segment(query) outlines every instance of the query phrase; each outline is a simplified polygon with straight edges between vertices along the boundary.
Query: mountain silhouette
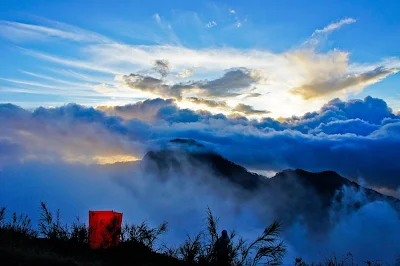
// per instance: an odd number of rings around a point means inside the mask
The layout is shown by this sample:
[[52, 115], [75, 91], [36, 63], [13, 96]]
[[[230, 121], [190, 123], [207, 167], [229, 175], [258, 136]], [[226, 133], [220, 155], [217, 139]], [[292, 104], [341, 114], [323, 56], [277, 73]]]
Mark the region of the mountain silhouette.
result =
[[[243, 194], [237, 193], [238, 197], [244, 195], [248, 198], [256, 196], [265, 208], [265, 216], [272, 217], [289, 225], [297, 221], [303, 223], [312, 228], [315, 232], [324, 231], [332, 225], [332, 212], [337, 211], [354, 211], [369, 203], [376, 201], [386, 201], [400, 212], [400, 200], [393, 197], [384, 195], [374, 190], [362, 187], [357, 183], [346, 178], [333, 171], [326, 171], [314, 173], [299, 169], [281, 171], [274, 176], [270, 178], [249, 171], [244, 167], [232, 162], [193, 139], [175, 139], [170, 141], [164, 146], [157, 150], [149, 151], [140, 163], [140, 167], [147, 173], [151, 173], [162, 180], [173, 177], [180, 178], [185, 178], [203, 174], [204, 182], [220, 182], [221, 186], [231, 184], [240, 190]], [[346, 190], [363, 196], [346, 198]]]
[[161, 174], [171, 171], [179, 172], [183, 170], [184, 167], [190, 166], [194, 166], [204, 170], [219, 178], [225, 179], [245, 189], [252, 190], [258, 189], [263, 182], [265, 177], [248, 171], [243, 167], [232, 162], [202, 145], [192, 139], [173, 139], [166, 146], [158, 151], [151, 151], [146, 154], [143, 159], [143, 162], [149, 171], [155, 171]]

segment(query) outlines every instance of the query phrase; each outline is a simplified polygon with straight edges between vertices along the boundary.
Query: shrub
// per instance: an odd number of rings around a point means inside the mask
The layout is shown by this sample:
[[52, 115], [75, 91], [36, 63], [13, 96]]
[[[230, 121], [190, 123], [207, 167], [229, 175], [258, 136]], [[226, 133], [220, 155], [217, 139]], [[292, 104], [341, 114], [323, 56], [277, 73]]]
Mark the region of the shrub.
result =
[[68, 240], [69, 238], [69, 232], [68, 227], [67, 225], [63, 226], [61, 224], [60, 214], [60, 210], [58, 208], [57, 213], [55, 219], [54, 218], [52, 212], [49, 210], [44, 202], [41, 202], [41, 212], [39, 222], [39, 230], [40, 234], [49, 239], [54, 240]]
[[[229, 257], [232, 265], [239, 266], [254, 266], [258, 264], [273, 265], [279, 265], [286, 251], [286, 249], [282, 241], [279, 241], [280, 223], [274, 222], [264, 230], [262, 234], [253, 241], [249, 242], [240, 237], [235, 242], [236, 236], [236, 231], [231, 231], [229, 235], [231, 241], [229, 245]], [[187, 240], [179, 247], [177, 253], [179, 258], [188, 263], [215, 263], [216, 261], [215, 244], [218, 238], [218, 218], [214, 216], [208, 207], [205, 221], [206, 223], [206, 229], [200, 232], [193, 237], [188, 236]]]
[[69, 236], [70, 240], [79, 243], [84, 244], [88, 244], [89, 242], [89, 236], [91, 232], [91, 231], [88, 226], [81, 222], [79, 218], [77, 218], [75, 222], [72, 224], [71, 233], [70, 231]]
[[0, 210], [0, 235], [1, 243], [9, 243], [13, 242], [14, 243], [19, 241], [28, 240], [37, 237], [37, 231], [33, 229], [31, 219], [26, 215], [20, 214], [19, 216], [15, 211], [12, 215], [11, 219], [7, 222], [6, 215], [6, 208], [2, 207]]
[[153, 228], [148, 225], [146, 221], [144, 221], [138, 225], [126, 223], [122, 230], [121, 238], [122, 242], [131, 243], [141, 244], [145, 246], [154, 252], [156, 240], [159, 240], [159, 237], [164, 234], [168, 231], [167, 227], [169, 223], [164, 222], [157, 227]]

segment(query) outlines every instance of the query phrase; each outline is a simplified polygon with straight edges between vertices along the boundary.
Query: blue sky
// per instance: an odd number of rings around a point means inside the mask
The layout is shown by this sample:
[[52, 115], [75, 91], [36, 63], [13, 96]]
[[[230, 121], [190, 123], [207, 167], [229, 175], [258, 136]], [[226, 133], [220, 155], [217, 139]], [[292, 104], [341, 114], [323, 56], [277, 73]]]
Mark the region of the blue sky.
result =
[[[191, 80], [211, 80], [220, 78], [230, 69], [241, 67], [260, 72], [265, 83], [255, 82], [248, 84], [260, 97], [242, 98], [199, 94], [192, 90], [185, 90], [186, 96], [179, 100], [180, 106], [195, 109], [204, 108], [216, 113], [230, 114], [240, 102], [255, 109], [267, 111], [272, 117], [297, 115], [316, 110], [329, 100], [338, 97], [342, 99], [363, 98], [369, 95], [385, 99], [395, 111], [400, 110], [400, 96], [396, 85], [400, 80], [396, 70], [399, 65], [400, 22], [396, 14], [400, 4], [395, 1], [253, 1], [248, 2], [238, 1], [223, 2], [219, 1], [146, 1], [145, 3], [134, 1], [2, 1], [0, 30], [1, 62], [0, 98], [2, 102], [10, 102], [28, 108], [40, 106], [56, 106], [71, 102], [94, 106], [124, 104], [155, 97], [169, 98], [174, 95], [162, 94], [127, 85], [121, 76], [133, 73], [148, 73], [155, 58], [167, 61], [169, 70], [176, 73], [191, 73], [186, 79], [176, 80], [171, 73], [162, 81], [170, 87]], [[346, 88], [319, 88], [323, 95], [302, 91], [302, 86], [318, 81], [319, 86], [340, 82], [347, 76], [365, 74], [377, 67], [383, 67], [388, 71], [366, 82], [357, 82]], [[206, 98], [210, 100], [227, 102], [227, 106], [218, 109], [188, 101], [188, 97]], [[184, 49], [190, 50], [187, 61], [183, 58], [176, 62], [174, 57]], [[210, 56], [209, 60], [199, 61], [195, 56]], [[340, 26], [326, 31], [321, 30], [336, 23]], [[213, 66], [212, 58], [217, 62], [223, 60], [223, 64]], [[283, 111], [280, 107], [283, 102], [290, 106]], [[171, 47], [169, 51], [160, 51], [160, 47]], [[287, 75], [286, 80], [293, 80], [284, 84], [282, 75]], [[238, 88], [236, 94], [242, 94], [245, 88]], [[212, 56], [223, 53], [225, 58]], [[257, 57], [261, 62], [251, 63]], [[300, 87], [299, 93], [290, 93]], [[293, 57], [286, 62], [288, 54]], [[320, 71], [317, 76], [310, 73]]]

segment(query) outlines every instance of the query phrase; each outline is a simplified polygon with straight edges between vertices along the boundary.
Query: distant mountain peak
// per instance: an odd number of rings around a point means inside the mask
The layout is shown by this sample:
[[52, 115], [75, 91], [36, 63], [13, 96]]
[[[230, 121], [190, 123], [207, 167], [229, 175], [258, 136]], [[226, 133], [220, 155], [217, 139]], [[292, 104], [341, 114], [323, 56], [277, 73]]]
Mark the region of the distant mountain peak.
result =
[[[255, 195], [266, 208], [260, 207], [260, 212], [266, 211], [268, 215], [289, 224], [299, 219], [315, 231], [322, 232], [332, 225], [331, 216], [332, 207], [340, 211], [342, 207], [348, 210], [357, 210], [369, 202], [380, 201], [385, 201], [400, 211], [400, 200], [383, 195], [371, 189], [365, 188], [333, 171], [310, 172], [300, 169], [293, 169], [283, 170], [270, 178], [250, 172], [245, 168], [225, 158], [196, 140], [178, 138], [169, 141], [157, 150], [151, 150], [144, 157], [140, 165], [145, 172], [156, 176], [162, 181], [175, 178], [184, 180], [194, 178], [203, 182], [214, 182], [211, 184], [229, 188], [228, 184], [234, 184], [236, 196], [241, 197], [251, 197]], [[347, 191], [362, 192], [359, 194], [365, 196], [361, 202], [357, 197], [354, 201], [348, 201]]]
[[232, 162], [193, 139], [182, 139], [178, 138], [169, 141], [164, 147], [159, 150], [150, 151], [144, 156], [143, 161], [150, 169], [163, 173], [171, 171], [179, 172], [186, 166], [202, 167], [203, 171], [205, 168], [210, 174], [224, 179], [240, 186], [246, 189], [252, 190], [260, 187], [260, 183], [263, 178], [259, 175], [249, 172], [243, 167]]

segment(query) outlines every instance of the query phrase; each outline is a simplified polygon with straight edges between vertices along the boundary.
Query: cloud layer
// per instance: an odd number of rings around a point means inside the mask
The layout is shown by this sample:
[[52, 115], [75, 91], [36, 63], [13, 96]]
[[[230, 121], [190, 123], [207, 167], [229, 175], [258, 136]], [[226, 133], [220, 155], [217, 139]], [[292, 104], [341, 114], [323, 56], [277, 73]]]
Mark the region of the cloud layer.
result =
[[[154, 148], [173, 138], [193, 138], [203, 143], [228, 158], [253, 170], [260, 171], [279, 171], [286, 168], [300, 168], [313, 171], [332, 170], [355, 180], [362, 178], [371, 186], [396, 190], [400, 184], [397, 178], [400, 172], [396, 159], [396, 154], [400, 144], [400, 117], [394, 113], [383, 100], [370, 97], [360, 100], [352, 100], [345, 102], [336, 98], [324, 105], [319, 111], [278, 120], [268, 117], [258, 120], [252, 120], [240, 115], [227, 116], [202, 110], [180, 109], [174, 100], [153, 99], [125, 106], [89, 108], [73, 104], [55, 108], [40, 108], [31, 112], [10, 104], [0, 105], [0, 121], [2, 125], [0, 132], [3, 156], [9, 152], [16, 161], [27, 160], [34, 158], [85, 161], [97, 163], [94, 158], [133, 156], [141, 159], [147, 150]], [[236, 111], [244, 113], [265, 111], [253, 110], [245, 106], [239, 106]]]

